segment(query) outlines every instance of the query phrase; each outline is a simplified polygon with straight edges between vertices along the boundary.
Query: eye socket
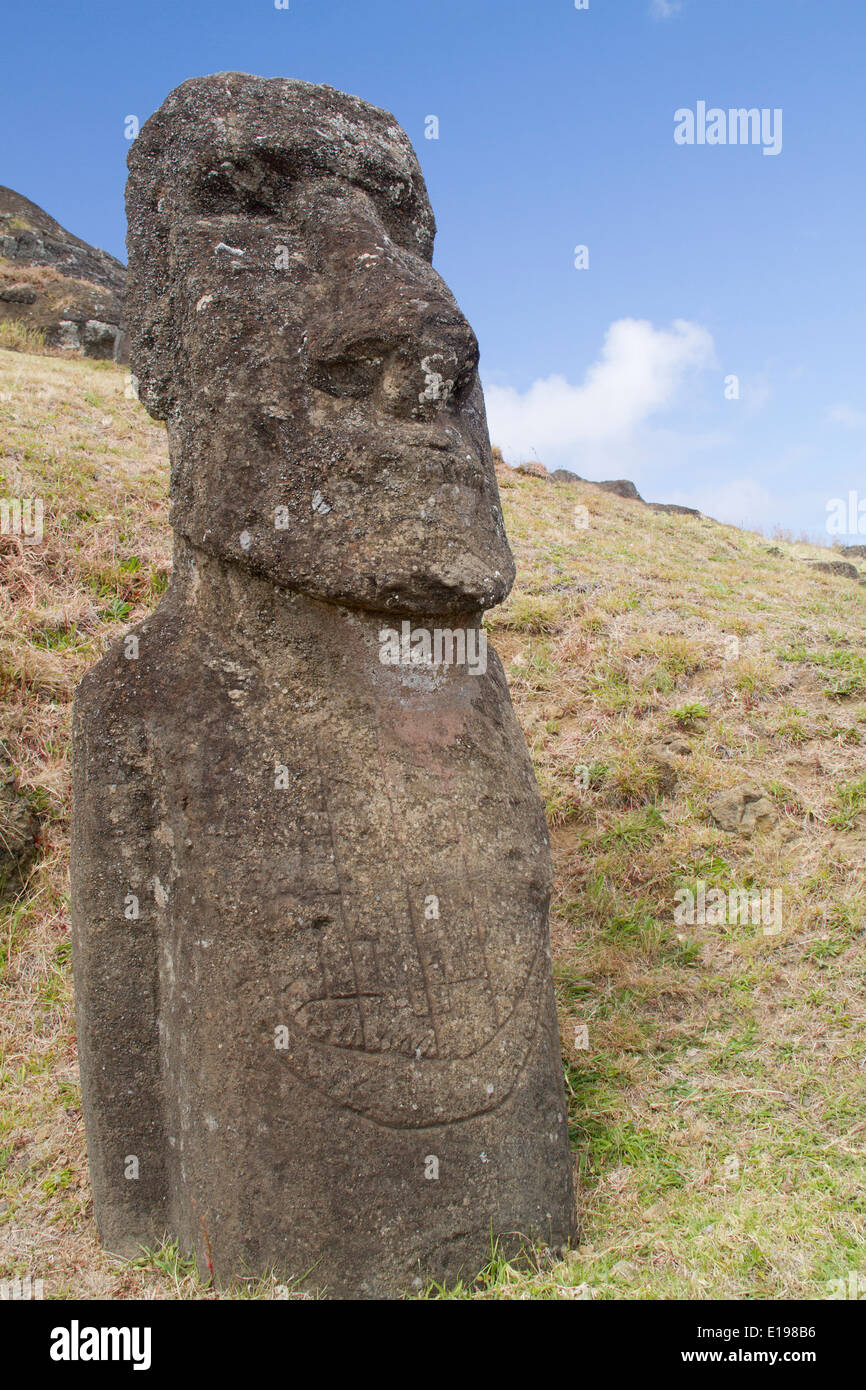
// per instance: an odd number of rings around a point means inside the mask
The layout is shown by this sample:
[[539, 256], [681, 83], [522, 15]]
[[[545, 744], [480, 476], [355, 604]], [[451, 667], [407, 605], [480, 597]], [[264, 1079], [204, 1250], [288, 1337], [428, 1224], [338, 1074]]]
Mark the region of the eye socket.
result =
[[388, 179], [387, 172], [380, 174], [368, 174], [356, 185], [368, 195], [385, 230], [392, 240], [399, 245], [406, 242], [406, 225], [411, 223], [417, 215], [418, 199], [413, 184], [403, 179], [395, 177]]
[[223, 168], [211, 169], [196, 181], [192, 194], [197, 209], [205, 216], [273, 216], [275, 209], [272, 202], [261, 196], [263, 189], [257, 192], [241, 187], [232, 176], [235, 171], [233, 166], [230, 171]]
[[312, 360], [308, 367], [308, 375], [311, 382], [316, 388], [336, 397], [349, 398], [363, 398], [371, 395], [381, 377], [384, 366], [392, 350], [381, 340], [369, 339], [354, 343], [343, 351], [331, 357]]

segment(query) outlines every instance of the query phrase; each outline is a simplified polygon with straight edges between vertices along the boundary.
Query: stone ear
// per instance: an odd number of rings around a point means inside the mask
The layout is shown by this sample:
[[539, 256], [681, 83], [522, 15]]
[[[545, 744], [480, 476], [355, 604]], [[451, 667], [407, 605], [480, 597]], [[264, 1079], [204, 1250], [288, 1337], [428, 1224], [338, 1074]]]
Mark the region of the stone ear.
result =
[[132, 371], [137, 381], [138, 398], [152, 417], [158, 420], [165, 420], [170, 413], [175, 400], [175, 374], [174, 361], [176, 354], [171, 351], [171, 338], [168, 330], [169, 318], [166, 295], [166, 311], [163, 315], [158, 312], [160, 306], [155, 306], [157, 313], [151, 317], [146, 333], [139, 332], [130, 334], [130, 362]]
[[126, 190], [128, 267], [124, 312], [128, 326], [130, 367], [136, 380], [139, 399], [154, 419], [164, 420], [174, 403], [177, 356], [176, 314], [172, 301], [170, 277], [169, 221], [163, 205], [165, 196], [155, 173], [168, 159], [158, 129], [152, 133], [149, 121], [138, 136], [128, 157], [129, 177]]

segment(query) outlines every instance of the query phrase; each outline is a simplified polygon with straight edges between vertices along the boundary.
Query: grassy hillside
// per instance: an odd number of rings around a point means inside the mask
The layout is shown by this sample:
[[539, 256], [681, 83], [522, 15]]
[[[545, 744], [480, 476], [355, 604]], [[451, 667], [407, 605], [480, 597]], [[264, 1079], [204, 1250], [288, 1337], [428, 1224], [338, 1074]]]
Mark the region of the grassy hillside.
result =
[[[558, 869], [552, 923], [563, 1049], [579, 1184], [582, 1242], [564, 1263], [543, 1255], [537, 1271], [493, 1262], [475, 1286], [449, 1292], [458, 1297], [649, 1298], [828, 1297], [832, 1280], [866, 1273], [864, 891], [866, 832], [866, 585], [811, 569], [804, 561], [822, 553], [695, 518], [660, 514], [588, 487], [556, 485], [501, 469], [499, 483], [520, 579], [509, 602], [489, 617], [547, 805]], [[112, 365], [0, 351], [0, 497], [44, 497], [46, 535], [39, 546], [0, 536], [0, 742], [41, 825], [36, 862], [24, 890], [0, 907], [0, 1274], [43, 1277], [46, 1297], [208, 1296], [195, 1271], [171, 1249], [145, 1253], [137, 1266], [120, 1265], [101, 1252], [92, 1223], [75, 1055], [68, 922], [69, 723], [73, 687], [107, 642], [152, 607], [165, 587], [170, 563], [165, 434], [125, 391], [126, 376]], [[750, 922], [675, 922], [676, 893], [709, 889], [782, 891], [782, 930]], [[761, 828], [752, 835], [720, 829], [707, 808], [717, 795], [745, 783], [765, 793]]]

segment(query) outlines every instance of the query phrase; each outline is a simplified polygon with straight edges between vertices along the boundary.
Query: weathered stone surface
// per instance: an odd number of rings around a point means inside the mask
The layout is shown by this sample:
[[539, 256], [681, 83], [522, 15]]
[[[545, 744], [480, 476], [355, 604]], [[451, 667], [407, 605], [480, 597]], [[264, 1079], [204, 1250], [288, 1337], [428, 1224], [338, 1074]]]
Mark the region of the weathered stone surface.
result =
[[550, 474], [551, 479], [556, 482], [573, 483], [584, 481], [580, 476], [570, 470], [561, 468], [553, 470]]
[[777, 819], [777, 814], [772, 802], [763, 790], [750, 784], [743, 784], [720, 794], [711, 801], [709, 806], [710, 814], [721, 829], [750, 838], [754, 833], [771, 829]]
[[700, 510], [680, 504], [651, 502], [646, 504], [650, 509], [658, 512], [679, 515], [701, 516]]
[[537, 461], [528, 461], [515, 467], [516, 472], [529, 476], [550, 480], [551, 476], [544, 464]]
[[161, 607], [84, 678], [76, 699], [72, 890], [77, 1004], [84, 1104], [97, 1219], [107, 1246], [127, 1255], [169, 1231], [223, 1279], [272, 1267], [335, 1295], [394, 1296], [428, 1274], [447, 1279], [485, 1264], [492, 1230], [509, 1247], [531, 1233], [561, 1245], [574, 1231], [570, 1163], [547, 930], [552, 865], [542, 805], [499, 659], [388, 665], [391, 638], [450, 628], [481, 653], [481, 613], [508, 593], [514, 570], [502, 523], [472, 332], [431, 263], [434, 221], [413, 149], [390, 115], [331, 89], [231, 73], [185, 82], [144, 126], [129, 155], [131, 364], [148, 410], [166, 420], [171, 450], [175, 571]]
[[117, 259], [70, 233], [39, 206], [10, 189], [0, 186], [0, 320], [13, 318], [44, 332], [47, 345], [81, 351], [88, 357], [126, 362], [126, 347], [122, 318], [122, 307], [126, 269]]
[[35, 855], [38, 821], [25, 797], [18, 790], [13, 770], [7, 760], [0, 753], [0, 901], [16, 895], [24, 885], [28, 871]]
[[627, 500], [634, 500], [657, 512], [701, 517], [699, 510], [680, 504], [652, 502], [646, 503], [639, 493], [634, 483], [629, 480], [613, 480], [597, 482], [584, 479], [570, 470], [559, 468], [546, 475], [554, 482], [571, 484], [580, 482], [584, 485], [608, 491]]
[[659, 790], [666, 795], [672, 794], [676, 788], [680, 767], [679, 759], [691, 755], [691, 746], [679, 735], [672, 734], [664, 736], [657, 742], [648, 745], [646, 751], [648, 759], [657, 770]]
[[[561, 468], [548, 473], [546, 468], [543, 476], [549, 477], [552, 481], [572, 484], [579, 482], [586, 486], [597, 488], [610, 492], [625, 499], [643, 501], [635, 485], [629, 480], [592, 481], [584, 478], [568, 469]], [[542, 464], [523, 465], [523, 472], [536, 468], [545, 468]]]
[[600, 482], [595, 485], [602, 489], [612, 493], [622, 498], [640, 501], [643, 501], [634, 483], [629, 480], [620, 479]]
[[846, 561], [826, 561], [810, 560], [806, 561], [812, 568], [835, 576], [856, 579], [860, 578], [860, 572], [854, 564]]
[[653, 747], [661, 749], [667, 754], [679, 756], [690, 756], [692, 752], [691, 744], [679, 734], [673, 733], [664, 735]]

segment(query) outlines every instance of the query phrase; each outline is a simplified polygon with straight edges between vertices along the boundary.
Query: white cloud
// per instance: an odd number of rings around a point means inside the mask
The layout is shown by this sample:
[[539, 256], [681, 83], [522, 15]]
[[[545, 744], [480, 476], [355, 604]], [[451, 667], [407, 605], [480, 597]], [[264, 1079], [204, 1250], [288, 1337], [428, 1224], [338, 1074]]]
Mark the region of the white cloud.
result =
[[845, 403], [838, 403], [828, 408], [827, 417], [829, 422], [842, 425], [851, 428], [858, 428], [866, 424], [866, 412], [856, 409]]
[[485, 391], [492, 436], [511, 463], [538, 456], [551, 469], [561, 462], [580, 472], [587, 461], [609, 467], [631, 460], [638, 454], [636, 434], [652, 415], [672, 407], [685, 378], [714, 362], [713, 339], [705, 327], [679, 319], [668, 329], [657, 329], [647, 320], [620, 319], [608, 328], [600, 358], [588, 369], [583, 384], [573, 385], [561, 374], [535, 381], [523, 394], [511, 387], [491, 386]]
[[670, 18], [682, 10], [682, 0], [652, 0], [650, 11], [653, 18], [663, 20]]

